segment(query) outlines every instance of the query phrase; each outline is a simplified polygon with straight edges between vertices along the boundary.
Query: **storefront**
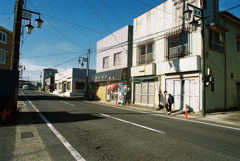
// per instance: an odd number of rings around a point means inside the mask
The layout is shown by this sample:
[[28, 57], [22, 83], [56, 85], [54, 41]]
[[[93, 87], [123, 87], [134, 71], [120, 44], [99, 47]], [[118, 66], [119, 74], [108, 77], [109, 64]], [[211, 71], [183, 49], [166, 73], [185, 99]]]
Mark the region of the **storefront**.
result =
[[199, 82], [199, 77], [190, 77], [192, 78], [188, 78], [170, 79], [166, 79], [166, 88], [167, 92], [173, 95], [174, 99], [173, 109], [184, 109], [185, 104], [187, 104], [189, 110], [199, 111], [199, 93], [200, 89]]
[[142, 105], [153, 106], [157, 105], [155, 101], [155, 97], [156, 93], [155, 92], [158, 88], [158, 81], [157, 77], [153, 76], [149, 76], [151, 77], [141, 77], [133, 78], [131, 79], [133, 83], [134, 89], [134, 95], [133, 93], [134, 99], [134, 104], [138, 104]]
[[[128, 90], [126, 77], [126, 73], [127, 71], [125, 67], [124, 69], [120, 69], [109, 71], [98, 73], [95, 74], [95, 78], [94, 82], [98, 83], [97, 84], [98, 91], [96, 91], [96, 94], [97, 98], [101, 98], [101, 100], [104, 100], [100, 94], [98, 97], [98, 93], [106, 93], [106, 98], [105, 100], [110, 101], [116, 101], [116, 97], [118, 102], [123, 103], [126, 99], [126, 95]], [[105, 88], [98, 88], [100, 87], [107, 87]], [[100, 90], [102, 91], [99, 91]]]

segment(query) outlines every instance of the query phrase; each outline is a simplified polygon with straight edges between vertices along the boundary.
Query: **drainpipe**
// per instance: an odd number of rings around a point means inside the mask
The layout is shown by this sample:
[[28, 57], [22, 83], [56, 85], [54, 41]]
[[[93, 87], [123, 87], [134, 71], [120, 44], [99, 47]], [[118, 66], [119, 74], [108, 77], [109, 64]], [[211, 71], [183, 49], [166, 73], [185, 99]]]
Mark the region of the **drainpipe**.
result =
[[159, 74], [159, 87], [158, 91], [159, 95], [159, 100], [158, 103], [159, 101], [158, 105], [160, 110], [161, 95], [161, 76]]
[[202, 7], [202, 16], [201, 20], [202, 18], [201, 22], [202, 21], [201, 25], [202, 25], [201, 29], [202, 41], [202, 116], [205, 117], [205, 113], [206, 107], [205, 108], [206, 103], [205, 96], [206, 98], [206, 93], [205, 89], [206, 91], [205, 84], [205, 60], [206, 62], [205, 57], [205, 48], [204, 33], [205, 35], [204, 30], [204, 24], [205, 26], [204, 19], [204, 10]]
[[[225, 92], [224, 95], [224, 101], [225, 109], [227, 109], [227, 62], [226, 58], [227, 60], [226, 51], [226, 44], [225, 42], [225, 47], [223, 51], [224, 57], [224, 72], [225, 76], [224, 89], [225, 89], [224, 92]], [[225, 26], [227, 21], [231, 20], [232, 19], [233, 15], [231, 14], [232, 17], [231, 16], [228, 20], [227, 18], [223, 23], [224, 28]], [[226, 40], [226, 36], [224, 33], [224, 38], [225, 40], [223, 41], [228, 42]]]

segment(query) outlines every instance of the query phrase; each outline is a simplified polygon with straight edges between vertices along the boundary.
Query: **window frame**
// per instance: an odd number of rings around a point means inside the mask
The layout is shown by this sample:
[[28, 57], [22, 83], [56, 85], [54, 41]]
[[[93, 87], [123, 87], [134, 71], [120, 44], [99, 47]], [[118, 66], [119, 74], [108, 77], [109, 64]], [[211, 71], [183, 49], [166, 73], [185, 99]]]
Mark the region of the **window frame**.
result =
[[[75, 86], [76, 90], [84, 90], [85, 86], [85, 82], [77, 82], [75, 83], [76, 87]], [[79, 84], [79, 85], [78, 86], [78, 84]], [[78, 87], [79, 87], [79, 88], [78, 89]], [[83, 87], [83, 88], [82, 89], [82, 87]]]
[[[71, 90], [71, 81], [68, 81], [67, 84], [67, 90]], [[70, 84], [70, 85], [69, 86], [69, 84]]]
[[[109, 60], [109, 56], [105, 56], [107, 57], [103, 57], [103, 65], [103, 69], [109, 68], [109, 63], [110, 65]], [[108, 57], [108, 63], [106, 68], [105, 66], [105, 62], [104, 64], [105, 61], [104, 60], [107, 59]]]
[[[0, 64], [6, 64], [6, 53], [2, 52], [0, 52]], [[3, 58], [4, 56], [4, 61], [2, 61], [2, 55], [4, 55]]]
[[237, 51], [240, 52], [240, 40], [237, 40]]
[[[154, 41], [149, 42], [141, 45], [139, 45], [138, 49], [139, 47], [139, 53], [138, 51], [139, 56], [139, 60], [138, 64], [141, 65], [149, 64], [154, 62]], [[148, 46], [151, 45], [151, 52], [148, 51], [149, 47], [148, 49]], [[144, 54], [143, 54], [142, 50], [143, 52], [142, 48], [144, 48]], [[149, 55], [151, 55], [151, 59], [149, 59]], [[144, 60], [142, 60], [142, 57], [144, 57]]]
[[165, 34], [165, 60], [167, 61], [171, 61], [175, 59], [183, 58], [187, 57], [191, 55], [191, 36], [190, 27], [187, 27], [183, 29], [181, 28], [177, 30], [169, 32]]
[[[0, 42], [6, 44], [7, 44], [7, 33], [6, 33], [2, 31], [0, 31], [0, 34], [2, 34], [2, 38], [0, 35]], [[5, 35], [5, 40], [3, 40], [3, 35]]]
[[[223, 53], [225, 49], [225, 34], [220, 32], [215, 31], [209, 28], [209, 35], [208, 33], [209, 39], [209, 49], [217, 52]], [[218, 40], [215, 40], [213, 39], [217, 37], [215, 37], [216, 35], [214, 34], [218, 34]], [[219, 42], [216, 42], [217, 41]]]
[[62, 89], [62, 82], [60, 82], [58, 86], [59, 88], [57, 89]]
[[[114, 60], [113, 65], [115, 66], [122, 65], [122, 52], [117, 52], [119, 53], [115, 53], [114, 56]], [[121, 63], [116, 64], [116, 56], [119, 55], [120, 55], [120, 61], [119, 62]]]

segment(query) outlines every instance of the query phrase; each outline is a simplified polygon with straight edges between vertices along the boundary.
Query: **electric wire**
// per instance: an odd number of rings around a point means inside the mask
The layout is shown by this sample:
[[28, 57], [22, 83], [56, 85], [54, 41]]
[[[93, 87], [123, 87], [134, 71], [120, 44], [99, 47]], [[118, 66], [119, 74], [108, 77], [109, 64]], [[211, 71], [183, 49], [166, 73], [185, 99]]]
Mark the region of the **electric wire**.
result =
[[[76, 21], [67, 3], [66, 0], [64, 0], [65, 3], [70, 13], [72, 18], [73, 18], [73, 19], [76, 24]], [[78, 25], [77, 27], [80, 32], [85, 38], [85, 39], [89, 40], [89, 39], [82, 31]]]
[[84, 52], [73, 52], [75, 53], [70, 53], [60, 54], [46, 55], [42, 55], [30, 57], [22, 58], [23, 59], [29, 59], [34, 58], [47, 57], [57, 56], [64, 55], [77, 54], [82, 53]]
[[[111, 35], [111, 36], [115, 37], [114, 38], [118, 43], [119, 45], [120, 43], [109, 27], [106, 22], [103, 18], [98, 10], [92, 1], [93, 0], [90, 0], [90, 1], [96, 10], [98, 12], [99, 16], [97, 14], [93, 9], [89, 3], [88, 4], [87, 0], [85, 0], [88, 5], [93, 12], [101, 22]], [[128, 51], [122, 46], [122, 47], [125, 51], [126, 52]]]
[[[54, 24], [53, 26], [44, 16], [42, 16], [51, 27], [56, 31], [63, 37], [72, 44], [79, 48], [80, 48], [79, 45], [78, 45], [71, 41], [68, 37], [63, 34], [55, 27], [54, 28]], [[29, 1], [30, 4], [40, 13], [38, 9]]]
[[100, 0], [105, 7], [111, 12], [112, 12], [112, 14], [118, 18], [124, 25], [127, 25], [122, 19], [109, 8], [102, 0]]
[[[157, 6], [153, 6], [139, 0], [135, 0], [137, 1], [148, 6], [155, 8]], [[161, 11], [169, 14], [173, 15], [175, 15], [169, 12], [167, 12], [158, 8], [157, 9]]]

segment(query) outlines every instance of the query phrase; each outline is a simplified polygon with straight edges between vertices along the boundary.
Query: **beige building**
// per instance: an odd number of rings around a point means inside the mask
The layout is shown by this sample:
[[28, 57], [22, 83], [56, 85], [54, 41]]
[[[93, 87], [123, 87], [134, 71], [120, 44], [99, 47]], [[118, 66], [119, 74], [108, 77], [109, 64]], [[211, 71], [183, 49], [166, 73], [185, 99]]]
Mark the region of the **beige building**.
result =
[[[219, 4], [218, 0], [207, 1], [197, 0], [174, 0], [166, 0], [166, 1], [134, 19], [133, 46], [133, 61], [131, 71], [132, 88], [133, 90], [132, 94], [133, 102], [136, 104], [146, 105], [155, 107], [164, 105], [165, 99], [162, 93], [166, 90], [174, 96], [175, 102], [172, 107], [175, 109], [183, 109], [186, 104], [190, 110], [198, 111], [205, 110], [213, 110], [229, 108], [240, 106], [239, 99], [239, 92], [240, 74], [237, 70], [240, 66], [238, 62], [240, 60], [239, 45], [239, 23], [239, 19], [227, 12], [219, 12]], [[195, 32], [191, 26], [194, 17], [196, 20], [203, 16], [210, 16], [204, 20], [204, 27], [202, 27], [200, 20]], [[186, 21], [183, 13], [188, 7], [193, 10], [191, 21]], [[205, 72], [205, 81], [203, 81], [203, 69]], [[202, 58], [205, 54], [205, 59]], [[191, 7], [196, 6], [197, 8]]]
[[6, 29], [1, 26], [0, 27], [0, 69], [5, 69], [10, 70], [11, 68], [11, 60], [12, 48], [13, 32], [10, 31]]

